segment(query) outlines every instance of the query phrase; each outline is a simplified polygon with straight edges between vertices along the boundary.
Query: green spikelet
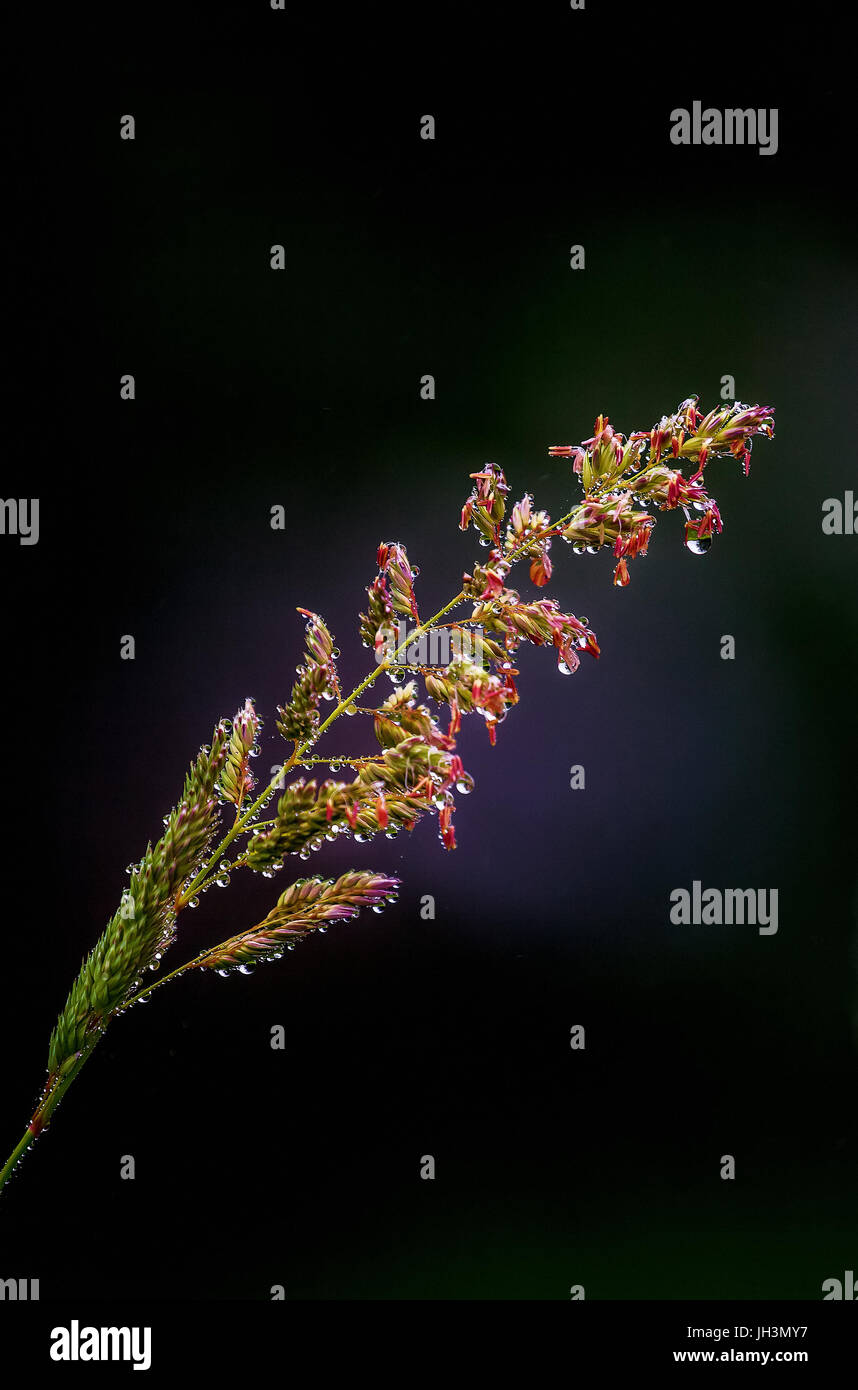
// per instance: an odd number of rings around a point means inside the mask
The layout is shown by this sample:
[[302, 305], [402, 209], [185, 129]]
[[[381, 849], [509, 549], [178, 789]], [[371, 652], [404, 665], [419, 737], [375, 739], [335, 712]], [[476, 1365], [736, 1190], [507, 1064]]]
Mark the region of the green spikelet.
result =
[[354, 918], [362, 907], [371, 906], [378, 912], [385, 904], [396, 900], [399, 883], [397, 879], [365, 871], [349, 871], [336, 880], [311, 879], [299, 880], [283, 893], [271, 913], [258, 926], [235, 936], [213, 948], [195, 961], [194, 968], [226, 970], [249, 965], [274, 957], [310, 931], [340, 920]]
[[171, 812], [163, 836], [154, 847], [148, 846], [143, 859], [134, 871], [119, 908], [81, 968], [51, 1037], [48, 1066], [52, 1074], [62, 1069], [81, 1050], [89, 1033], [102, 1030], [105, 1020], [130, 996], [148, 965], [154, 964], [174, 940], [177, 901], [185, 884], [202, 868], [218, 818], [217, 779], [227, 754], [227, 731], [218, 725], [210, 749], [203, 749], [186, 776], [181, 803]]
[[305, 665], [299, 668], [299, 679], [294, 684], [289, 704], [278, 707], [277, 728], [285, 739], [296, 742], [312, 737], [321, 719], [319, 704], [321, 699], [331, 700], [340, 698], [340, 688], [335, 659], [337, 653], [331, 633], [320, 616], [305, 609], [298, 608], [308, 619], [307, 628]]
[[246, 794], [254, 788], [255, 780], [249, 770], [250, 757], [262, 722], [256, 712], [251, 700], [247, 698], [243, 709], [239, 710], [232, 722], [232, 728], [225, 762], [219, 777], [219, 784], [222, 795], [240, 810]]

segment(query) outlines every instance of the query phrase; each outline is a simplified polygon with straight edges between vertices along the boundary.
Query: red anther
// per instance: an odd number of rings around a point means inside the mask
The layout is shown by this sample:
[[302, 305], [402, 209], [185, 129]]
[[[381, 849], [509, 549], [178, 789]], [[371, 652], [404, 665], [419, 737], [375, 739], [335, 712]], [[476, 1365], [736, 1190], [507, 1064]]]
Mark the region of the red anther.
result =
[[488, 600], [493, 598], [502, 592], [504, 586], [502, 577], [495, 571], [490, 569], [486, 571], [486, 583], [484, 591], [480, 596], [480, 600]]
[[533, 560], [530, 567], [530, 577], [533, 583], [539, 587], [544, 587], [550, 580], [552, 572], [552, 563], [547, 551]]

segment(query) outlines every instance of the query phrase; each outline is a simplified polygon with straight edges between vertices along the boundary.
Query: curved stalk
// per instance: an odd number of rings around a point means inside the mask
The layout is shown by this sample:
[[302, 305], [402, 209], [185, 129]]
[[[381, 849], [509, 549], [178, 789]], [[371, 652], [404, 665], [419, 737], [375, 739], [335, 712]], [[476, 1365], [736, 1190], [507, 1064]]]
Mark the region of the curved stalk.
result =
[[[296, 744], [290, 757], [251, 805], [235, 818], [234, 823], [195, 878], [176, 899], [175, 910], [180, 912], [202, 887], [207, 887], [213, 880], [208, 876], [228, 848], [250, 825], [287, 773], [303, 760], [307, 752], [349, 707], [361, 708], [354, 703], [389, 667], [400, 665], [398, 659], [414, 641], [437, 625], [442, 618], [467, 598], [463, 589], [430, 618], [420, 625], [399, 644], [390, 658], [377, 664], [335, 708], [311, 738]], [[112, 1018], [129, 1007], [149, 997], [154, 990], [196, 966], [199, 960], [210, 953], [210, 947], [191, 960], [155, 981], [125, 1002], [122, 1007], [104, 1021], [104, 1028], [92, 1036], [66, 1073], [49, 1077], [40, 1103], [23, 1136], [0, 1171], [0, 1192], [24, 1154], [47, 1125], [54, 1110], [82, 1069]], [[543, 538], [557, 533], [573, 514], [575, 509], [542, 533]], [[540, 537], [531, 536], [504, 557], [514, 561], [518, 552]], [[311, 762], [339, 761], [359, 764], [360, 758], [334, 758], [327, 759], [312, 757]], [[245, 860], [242, 855], [232, 868], [241, 866]]]

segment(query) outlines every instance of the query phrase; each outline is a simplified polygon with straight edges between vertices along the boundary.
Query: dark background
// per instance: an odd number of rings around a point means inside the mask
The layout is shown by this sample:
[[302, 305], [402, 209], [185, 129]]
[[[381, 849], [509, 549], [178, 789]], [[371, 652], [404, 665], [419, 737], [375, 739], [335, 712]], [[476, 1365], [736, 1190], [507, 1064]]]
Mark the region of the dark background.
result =
[[[288, 693], [304, 635], [296, 604], [322, 611], [337, 637], [349, 686], [367, 670], [356, 627], [379, 539], [400, 539], [417, 565], [422, 613], [438, 608], [482, 551], [456, 528], [471, 473], [490, 458], [556, 515], [577, 496], [569, 467], [546, 448], [587, 437], [600, 410], [623, 432], [647, 427], [693, 392], [709, 410], [730, 372], [740, 399], [776, 407], [776, 440], [756, 444], [749, 478], [729, 459], [706, 470], [726, 525], [705, 559], [682, 549], [682, 516], [664, 514], [627, 590], [612, 588], [610, 555], [579, 557], [557, 544], [552, 595], [595, 627], [604, 655], [565, 680], [546, 651], [521, 651], [520, 702], [489, 749], [482, 722], [466, 720], [459, 749], [478, 786], [456, 815], [459, 850], [445, 855], [430, 821], [394, 842], [329, 847], [312, 871], [368, 866], [403, 878], [399, 904], [318, 937], [249, 980], [190, 977], [117, 1022], [0, 1201], [0, 1277], [40, 1277], [43, 1298], [264, 1299], [277, 1283], [294, 1299], [564, 1299], [578, 1282], [592, 1299], [820, 1299], [822, 1281], [856, 1267], [855, 537], [822, 535], [822, 500], [854, 488], [856, 255], [846, 171], [855, 134], [836, 36], [817, 14], [637, 12], [556, 4], [510, 10], [367, 6], [172, 12], [125, 5], [107, 25], [78, 17], [19, 40], [14, 115], [6, 130], [7, 274], [12, 300], [2, 495], [41, 498], [41, 541], [31, 548], [3, 536], [5, 763], [2, 1132], [11, 1150], [41, 1089], [50, 1030], [78, 967], [120, 899], [126, 866], [157, 835], [199, 743], [250, 694], [266, 720], [263, 766], [282, 760], [272, 712]], [[779, 153], [670, 145], [669, 112], [703, 105], [779, 107]], [[781, 929], [671, 926], [668, 894], [698, 878], [707, 886], [778, 888]], [[239, 878], [182, 919], [186, 955], [263, 916], [284, 885]], [[371, 748], [370, 726], [351, 719], [330, 737], [331, 752]], [[136, 375], [137, 401], [119, 402], [119, 377]], [[268, 269], [273, 242], [286, 245], [286, 273]], [[585, 764], [587, 791], [569, 790], [571, 764]], [[287, 533], [268, 528], [273, 504], [287, 507]], [[119, 117], [136, 116], [137, 140], [119, 141]], [[587, 1027], [586, 1052], [569, 1050], [571, 1025]], [[436, 1181], [419, 1180], [420, 1155], [436, 1156]], [[419, 400], [422, 374], [436, 376], [437, 401]], [[425, 112], [438, 120], [434, 144], [418, 139]], [[586, 246], [586, 271], [568, 269], [573, 243]], [[136, 661], [118, 659], [123, 633], [136, 636]], [[721, 634], [736, 636], [737, 660], [720, 660]], [[736, 1182], [718, 1176], [723, 1153], [736, 1155]], [[275, 1023], [286, 1026], [286, 1054], [268, 1047]], [[119, 1180], [120, 1156], [131, 1153], [137, 1180]], [[436, 921], [420, 920], [422, 895], [435, 895]]]

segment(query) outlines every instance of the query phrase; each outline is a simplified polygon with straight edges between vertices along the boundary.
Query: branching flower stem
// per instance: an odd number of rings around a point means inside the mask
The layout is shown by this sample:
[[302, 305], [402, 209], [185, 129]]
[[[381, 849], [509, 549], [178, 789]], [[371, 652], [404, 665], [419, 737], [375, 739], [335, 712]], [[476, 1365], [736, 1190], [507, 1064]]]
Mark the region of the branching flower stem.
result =
[[[505, 581], [515, 560], [530, 559], [530, 580], [542, 590], [552, 579], [551, 539], [560, 536], [580, 553], [610, 547], [615, 561], [614, 586], [629, 584], [628, 562], [646, 554], [657, 510], [685, 512], [685, 546], [694, 554], [703, 554], [722, 528], [720, 513], [703, 480], [707, 460], [733, 454], [748, 472], [753, 437], [774, 437], [773, 410], [735, 402], [702, 415], [693, 396], [650, 430], [621, 435], [600, 414], [592, 437], [577, 445], [554, 445], [548, 454], [571, 459], [585, 498], [554, 522], [525, 494], [507, 517], [504, 496], [510, 491], [503, 472], [490, 462], [471, 476], [475, 485], [461, 513], [460, 530], [475, 528], [490, 554], [463, 577], [463, 588], [428, 620], [420, 624], [413, 585], [416, 574], [402, 545], [384, 542], [378, 547], [378, 576], [367, 589], [367, 612], [360, 615], [362, 641], [376, 649], [375, 667], [343, 699], [331, 635], [321, 616], [300, 608], [308, 620], [305, 662], [276, 726], [293, 751], [252, 804], [247, 804], [254, 781], [248, 768], [260, 722], [250, 699], [230, 723], [223, 719], [187, 774], [181, 803], [164, 821], [166, 833], [131, 871], [130, 890], [83, 964], [51, 1036], [47, 1082], [29, 1125], [0, 1172], [1, 1190], [88, 1060], [113, 1018], [191, 968], [239, 970], [281, 954], [280, 948], [325, 922], [354, 916], [361, 907], [389, 901], [399, 881], [378, 873], [352, 870], [335, 882], [302, 878], [284, 892], [268, 917], [139, 989], [145, 968], [157, 970], [162, 954], [174, 942], [176, 915], [231, 869], [278, 870], [285, 854], [319, 849], [326, 825], [350, 830], [358, 842], [383, 829], [411, 828], [429, 809], [438, 809], [439, 836], [447, 849], [455, 849], [453, 788], [465, 795], [474, 784], [453, 748], [463, 713], [480, 712], [493, 744], [497, 726], [519, 699], [511, 657], [523, 641], [554, 649], [561, 674], [577, 670], [581, 648], [598, 657], [599, 644], [586, 622], [560, 611], [555, 600], [524, 601]], [[460, 653], [444, 669], [410, 664], [406, 651], [433, 628], [467, 629], [485, 627], [492, 670]], [[373, 714], [380, 755], [319, 756], [311, 751], [341, 715]], [[384, 671], [399, 679], [406, 670], [419, 673], [431, 698], [450, 707], [450, 730], [444, 735], [425, 706], [414, 703], [412, 680], [375, 711], [358, 702]], [[358, 774], [349, 789], [335, 782], [294, 782], [286, 788], [274, 818], [257, 819], [290, 770], [320, 764], [353, 766]], [[223, 800], [235, 806], [234, 822], [211, 855], [208, 851]], [[380, 659], [393, 631], [393, 614], [410, 614], [418, 625]], [[441, 621], [463, 601], [473, 604], [473, 613], [458, 623]], [[251, 837], [232, 864], [222, 858], [242, 834]], [[321, 724], [321, 698], [337, 702]]]
[[336, 707], [316, 731], [314, 737], [296, 745], [290, 757], [243, 816], [237, 817], [232, 827], [211, 856], [207, 863], [177, 901], [177, 910], [185, 906], [200, 888], [215, 865], [233, 841], [249, 827], [254, 815], [264, 806], [285, 775], [301, 761], [303, 756], [360, 695], [372, 685], [380, 674], [396, 663], [396, 659], [417, 637], [430, 630], [439, 619], [465, 599], [465, 591], [461, 591], [449, 603], [412, 633], [396, 649], [391, 660], [382, 660]]
[[[416, 637], [427, 631], [466, 597], [463, 590], [396, 648], [392, 661], [383, 660], [342, 700], [320, 726], [313, 738], [296, 745], [290, 757], [250, 807], [239, 816], [198, 875], [176, 901], [176, 911], [186, 906], [199, 890], [210, 882], [208, 876], [228, 848], [251, 824], [255, 815], [261, 810], [284, 776], [298, 764], [307, 750], [376, 680], [396, 659]], [[103, 1034], [99, 1032], [93, 1032], [67, 1072], [51, 1080], [24, 1134], [0, 1172], [0, 1191], [24, 1154], [47, 1125], [54, 1110], [82, 1069]], [[210, 947], [197, 957], [158, 979], [127, 1001], [122, 1010], [149, 997], [154, 990], [195, 967], [200, 959], [210, 953]]]
[[[176, 900], [176, 912], [184, 908], [197, 893], [214, 882], [213, 871], [229, 847], [244, 832], [270, 823], [253, 821], [288, 772], [304, 761], [306, 753], [329, 728], [370, 688], [381, 674], [398, 663], [398, 659], [416, 639], [440, 625], [440, 620], [467, 598], [466, 591], [461, 591], [428, 620], [409, 633], [404, 641], [398, 645], [391, 657], [378, 663], [332, 711], [316, 731], [314, 737], [295, 745], [292, 754], [252, 804], [239, 815], [199, 873]], [[51, 1079], [25, 1133], [0, 1172], [0, 1191], [25, 1152], [47, 1125], [54, 1110], [82, 1069], [103, 1034], [103, 1030], [93, 1033], [66, 1073]], [[212, 948], [203, 952], [129, 998], [121, 1011], [147, 998], [161, 986], [196, 967], [198, 963]], [[575, 509], [544, 532], [545, 537], [556, 534], [574, 513]], [[531, 534], [526, 542], [510, 551], [507, 558], [515, 560], [519, 551], [535, 539]], [[362, 759], [339, 757], [336, 761], [358, 764]], [[312, 757], [311, 762], [328, 762], [332, 759]], [[243, 857], [233, 863], [233, 868], [243, 866]]]

